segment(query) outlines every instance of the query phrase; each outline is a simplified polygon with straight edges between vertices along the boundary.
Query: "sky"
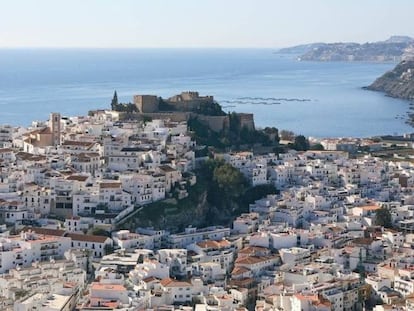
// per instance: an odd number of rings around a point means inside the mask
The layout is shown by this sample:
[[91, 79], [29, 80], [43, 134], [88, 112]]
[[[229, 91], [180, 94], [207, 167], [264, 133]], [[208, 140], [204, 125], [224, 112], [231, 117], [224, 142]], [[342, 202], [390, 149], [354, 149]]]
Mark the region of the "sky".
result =
[[414, 37], [414, 24], [412, 16], [414, 9], [414, 0], [223, 0], [0, 0], [0, 48], [28, 47], [85, 48], [224, 48], [276, 48], [311, 42], [337, 42], [341, 41], [368, 42], [383, 40], [392, 35], [408, 35]]

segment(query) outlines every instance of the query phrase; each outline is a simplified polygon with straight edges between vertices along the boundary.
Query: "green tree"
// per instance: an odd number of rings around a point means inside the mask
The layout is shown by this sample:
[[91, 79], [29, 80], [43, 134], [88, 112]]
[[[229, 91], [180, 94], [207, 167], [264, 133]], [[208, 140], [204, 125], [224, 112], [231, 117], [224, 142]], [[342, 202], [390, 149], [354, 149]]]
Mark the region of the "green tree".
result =
[[265, 197], [270, 194], [276, 194], [279, 192], [273, 184], [266, 184], [264, 185], [258, 185], [253, 187], [247, 188], [245, 192], [238, 198], [238, 202], [239, 208], [237, 211], [239, 214], [248, 212], [249, 210], [249, 205], [254, 203], [255, 201]]
[[219, 166], [214, 169], [213, 178], [217, 184], [218, 188], [222, 190], [224, 195], [227, 197], [236, 197], [240, 196], [243, 192], [245, 188], [245, 179], [242, 173], [238, 170], [229, 164], [225, 163], [223, 165]]
[[382, 207], [376, 211], [375, 224], [379, 226], [383, 226], [385, 228], [392, 228], [392, 219], [390, 211], [386, 208]]
[[291, 131], [285, 130], [281, 130], [280, 133], [280, 137], [282, 140], [286, 140], [293, 141], [295, 136], [295, 134]]
[[220, 159], [208, 159], [208, 160], [204, 162], [202, 166], [200, 167], [198, 172], [201, 178], [205, 179], [208, 183], [212, 183], [214, 176], [214, 172], [216, 168], [222, 165], [224, 165], [224, 160]]
[[115, 89], [114, 93], [111, 103], [111, 109], [113, 110], [117, 110], [119, 106], [117, 93]]
[[319, 143], [315, 144], [314, 144], [310, 146], [310, 150], [323, 151], [324, 149], [323, 145]]
[[207, 202], [221, 212], [225, 214], [231, 214], [236, 207], [235, 204], [238, 199], [245, 191], [247, 185], [247, 181], [242, 173], [240, 173], [237, 169], [226, 163], [221, 159], [210, 159], [204, 163], [197, 173], [197, 182], [201, 182], [206, 185], [207, 195]]
[[306, 137], [302, 135], [297, 135], [299, 136], [296, 136], [294, 141], [293, 148], [296, 150], [301, 151], [305, 151], [309, 149], [309, 142], [306, 138]]
[[269, 137], [270, 142], [274, 144], [278, 144], [280, 140], [279, 133], [278, 129], [274, 127], [264, 127], [266, 128], [262, 131]]
[[217, 148], [224, 148], [223, 144], [220, 140], [220, 135], [212, 130], [207, 125], [202, 122], [196, 117], [191, 117], [187, 123], [189, 128], [192, 132], [192, 137], [196, 140], [198, 145], [204, 145], [211, 146]]

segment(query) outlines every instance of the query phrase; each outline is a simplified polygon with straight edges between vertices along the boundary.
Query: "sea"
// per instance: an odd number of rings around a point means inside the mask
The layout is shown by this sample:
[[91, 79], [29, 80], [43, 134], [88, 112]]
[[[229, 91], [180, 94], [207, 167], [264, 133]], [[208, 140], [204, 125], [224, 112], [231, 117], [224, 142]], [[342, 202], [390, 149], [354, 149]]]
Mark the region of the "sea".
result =
[[186, 91], [197, 91], [202, 95], [213, 95], [226, 111], [254, 113], [256, 127], [274, 127], [313, 137], [367, 137], [386, 134], [400, 134], [414, 132], [413, 128], [406, 124], [411, 103], [406, 101], [388, 97], [383, 94], [362, 89], [396, 64], [390, 63], [346, 62], [297, 62], [297, 55], [278, 54], [273, 49], [0, 49], [0, 124], [20, 125], [27, 126], [34, 120], [47, 120], [49, 112], [59, 112], [65, 116], [85, 115], [89, 110], [110, 108], [110, 103], [115, 89], [121, 102], [131, 102], [134, 94], [151, 94], [167, 97]]

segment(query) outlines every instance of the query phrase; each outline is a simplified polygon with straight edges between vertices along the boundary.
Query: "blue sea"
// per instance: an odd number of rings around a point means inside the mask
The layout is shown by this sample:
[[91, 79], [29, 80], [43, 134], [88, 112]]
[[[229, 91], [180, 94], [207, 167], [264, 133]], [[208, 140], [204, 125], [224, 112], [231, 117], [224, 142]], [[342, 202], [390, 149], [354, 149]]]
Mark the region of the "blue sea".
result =
[[405, 122], [409, 108], [409, 102], [387, 97], [382, 94], [361, 89], [396, 64], [388, 63], [304, 62], [296, 61], [295, 55], [280, 55], [269, 49], [32, 49], [1, 49], [0, 54], [0, 124], [29, 125], [32, 120], [47, 120], [49, 112], [59, 112], [65, 116], [84, 115], [91, 109], [109, 108], [113, 93], [116, 89], [121, 102], [130, 102], [134, 94], [152, 94], [168, 97], [186, 90], [199, 91], [201, 95], [213, 95], [226, 111], [254, 112], [256, 127], [272, 126], [313, 137], [364, 137], [383, 134], [400, 134], [414, 131]]

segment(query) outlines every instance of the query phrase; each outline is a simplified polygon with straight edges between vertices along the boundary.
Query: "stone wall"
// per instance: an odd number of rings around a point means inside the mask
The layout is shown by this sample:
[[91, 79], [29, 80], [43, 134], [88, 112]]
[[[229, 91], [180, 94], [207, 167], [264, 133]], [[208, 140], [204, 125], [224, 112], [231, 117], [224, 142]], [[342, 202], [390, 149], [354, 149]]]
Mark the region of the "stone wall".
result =
[[[165, 120], [168, 119], [174, 122], [178, 122], [187, 121], [192, 117], [197, 117], [201, 122], [210, 127], [213, 131], [218, 132], [222, 131], [224, 129], [229, 127], [229, 115], [221, 116], [207, 116], [194, 113], [190, 112], [156, 112], [154, 113], [133, 113], [135, 114], [121, 113], [120, 115], [120, 119], [134, 118], [141, 121], [146, 118], [155, 119], [161, 119]], [[254, 115], [246, 113], [237, 113], [240, 118], [241, 127], [246, 127], [251, 130], [255, 129], [254, 120]]]
[[153, 95], [134, 95], [133, 99], [134, 103], [140, 113], [150, 113], [157, 112], [159, 109], [159, 100], [157, 96]]
[[[188, 121], [190, 117], [197, 117], [202, 122], [208, 126], [214, 131], [219, 132], [229, 127], [229, 118], [227, 115], [221, 116], [213, 116], [203, 115], [195, 113], [202, 105], [214, 104], [214, 96], [199, 96], [199, 92], [181, 92], [183, 93], [171, 97], [165, 100], [166, 106], [171, 106], [172, 111], [160, 111], [160, 100], [157, 96], [151, 95], [134, 95], [134, 102], [139, 112], [133, 114], [129, 113], [120, 115], [120, 118], [124, 119], [129, 118], [135, 118], [141, 120], [145, 118], [158, 119], [169, 119], [176, 122]], [[240, 120], [241, 127], [246, 127], [251, 130], [255, 129], [253, 114], [245, 113], [238, 113]]]
[[144, 117], [148, 117], [152, 119], [168, 119], [174, 122], [179, 122], [186, 121], [190, 118], [191, 114], [190, 112], [157, 112], [155, 113], [145, 113], [141, 115]]
[[229, 118], [226, 114], [226, 116], [211, 116], [197, 115], [198, 119], [205, 124], [212, 130], [216, 132], [219, 132], [225, 128], [228, 128], [229, 124]]
[[255, 129], [254, 118], [254, 114], [248, 113], [237, 113], [240, 119], [240, 122], [241, 128], [246, 127], [251, 130], [253, 130]]

